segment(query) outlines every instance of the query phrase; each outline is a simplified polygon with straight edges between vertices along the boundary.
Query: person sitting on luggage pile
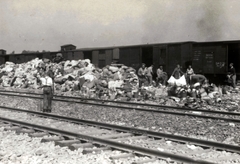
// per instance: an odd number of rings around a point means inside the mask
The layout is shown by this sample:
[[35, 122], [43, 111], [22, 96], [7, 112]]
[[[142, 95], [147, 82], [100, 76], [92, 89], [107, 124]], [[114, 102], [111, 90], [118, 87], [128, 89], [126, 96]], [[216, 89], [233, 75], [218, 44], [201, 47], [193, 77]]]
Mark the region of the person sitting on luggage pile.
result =
[[40, 76], [37, 77], [39, 78], [41, 82], [41, 86], [43, 87], [43, 112], [48, 112], [50, 113], [52, 109], [52, 102], [53, 94], [52, 90], [53, 82], [52, 78], [43, 70], [45, 69], [41, 69], [40, 72]]
[[138, 71], [139, 81], [139, 86], [141, 87], [143, 83], [145, 83], [147, 79], [146, 76], [147, 68], [146, 68], [144, 63], [142, 63], [142, 67], [140, 67]]
[[130, 77], [129, 81], [131, 85], [132, 90], [132, 94], [134, 98], [138, 98], [139, 88], [139, 80], [137, 75], [136, 75], [134, 70], [130, 71]]
[[164, 67], [160, 66], [159, 67], [157, 70], [157, 85], [160, 84], [160, 81], [162, 85], [165, 86], [166, 86], [166, 81], [167, 83], [168, 76], [166, 72], [163, 72], [163, 68]]

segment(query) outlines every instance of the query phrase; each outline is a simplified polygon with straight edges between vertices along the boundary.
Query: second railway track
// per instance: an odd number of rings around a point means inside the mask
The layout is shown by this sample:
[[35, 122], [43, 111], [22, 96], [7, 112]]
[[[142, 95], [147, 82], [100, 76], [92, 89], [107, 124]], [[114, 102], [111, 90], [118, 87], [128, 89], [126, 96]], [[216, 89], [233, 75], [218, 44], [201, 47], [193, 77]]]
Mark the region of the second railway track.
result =
[[[72, 103], [77, 103], [85, 105], [99, 106], [111, 108], [115, 108], [131, 110], [158, 113], [177, 115], [184, 116], [196, 117], [208, 119], [223, 120], [229, 122], [240, 123], [240, 113], [236, 112], [215, 111], [213, 110], [195, 109], [179, 107], [150, 104], [137, 103], [133, 102], [117, 101], [104, 100], [94, 99], [86, 99], [77, 97], [69, 96], [59, 96], [55, 95], [53, 101], [58, 101]], [[12, 91], [0, 90], [1, 95], [6, 96], [11, 96], [27, 98], [38, 99], [42, 99], [41, 94], [37, 93], [21, 92]]]

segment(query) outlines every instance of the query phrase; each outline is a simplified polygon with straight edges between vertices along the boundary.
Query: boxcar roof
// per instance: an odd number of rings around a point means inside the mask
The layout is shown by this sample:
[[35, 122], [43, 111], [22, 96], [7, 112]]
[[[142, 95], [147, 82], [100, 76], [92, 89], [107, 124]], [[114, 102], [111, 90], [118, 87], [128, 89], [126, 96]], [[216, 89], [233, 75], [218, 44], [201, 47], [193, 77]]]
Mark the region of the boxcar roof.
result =
[[165, 45], [178, 44], [191, 43], [196, 44], [200, 43], [198, 44], [209, 43], [240, 43], [240, 40], [230, 40], [228, 41], [206, 41], [208, 42], [204, 41], [199, 42], [193, 41], [177, 42], [155, 43], [144, 44], [128, 45], [115, 46], [99, 47], [93, 47], [83, 48], [79, 48], [75, 50], [71, 50], [74, 51], [84, 51], [101, 50], [105, 50], [118, 48], [122, 48], [139, 47], [143, 47], [154, 46]]

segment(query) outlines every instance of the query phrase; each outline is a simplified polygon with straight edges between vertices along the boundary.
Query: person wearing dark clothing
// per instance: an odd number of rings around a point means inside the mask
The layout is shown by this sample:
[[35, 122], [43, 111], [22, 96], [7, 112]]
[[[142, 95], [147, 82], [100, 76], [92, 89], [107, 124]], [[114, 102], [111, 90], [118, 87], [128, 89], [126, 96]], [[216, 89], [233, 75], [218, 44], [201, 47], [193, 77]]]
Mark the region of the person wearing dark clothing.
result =
[[181, 76], [181, 75], [185, 74], [181, 71], [181, 68], [179, 64], [178, 64], [176, 68], [174, 70], [172, 74], [172, 75], [175, 79], [179, 79]]
[[63, 61], [64, 59], [63, 60], [63, 55], [60, 53], [56, 54], [56, 55], [55, 59], [54, 57], [52, 61], [55, 63], [59, 63]]
[[207, 83], [207, 78], [203, 75], [199, 74], [195, 74], [191, 76], [190, 84], [193, 85], [196, 83], [200, 83], [200, 85], [202, 85], [206, 83]]
[[48, 112], [50, 113], [52, 109], [52, 102], [53, 94], [52, 89], [53, 81], [51, 77], [46, 74], [48, 73], [43, 72], [41, 73], [42, 77], [40, 77], [42, 88], [43, 86], [43, 112]]
[[161, 65], [157, 70], [157, 82], [159, 85], [160, 81], [162, 85], [166, 86], [166, 81], [167, 83], [168, 76], [166, 72], [163, 72], [163, 68]]
[[229, 69], [230, 75], [229, 76], [231, 80], [232, 86], [234, 89], [236, 86], [236, 71], [234, 67], [233, 68], [233, 63], [230, 63], [230, 71]]

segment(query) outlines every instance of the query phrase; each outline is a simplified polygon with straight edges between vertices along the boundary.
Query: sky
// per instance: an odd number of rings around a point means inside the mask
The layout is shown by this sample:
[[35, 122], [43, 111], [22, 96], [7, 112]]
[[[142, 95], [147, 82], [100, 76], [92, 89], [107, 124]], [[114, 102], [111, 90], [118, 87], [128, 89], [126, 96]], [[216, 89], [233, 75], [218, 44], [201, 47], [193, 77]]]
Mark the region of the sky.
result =
[[0, 0], [0, 49], [6, 49], [8, 54], [13, 52], [20, 53], [24, 50], [35, 51], [59, 51], [61, 45], [72, 44], [78, 48], [101, 47], [129, 45], [158, 43], [191, 41], [205, 41], [240, 40], [240, 0], [67, 0], [40, 0], [36, 1], [30, 0]]

